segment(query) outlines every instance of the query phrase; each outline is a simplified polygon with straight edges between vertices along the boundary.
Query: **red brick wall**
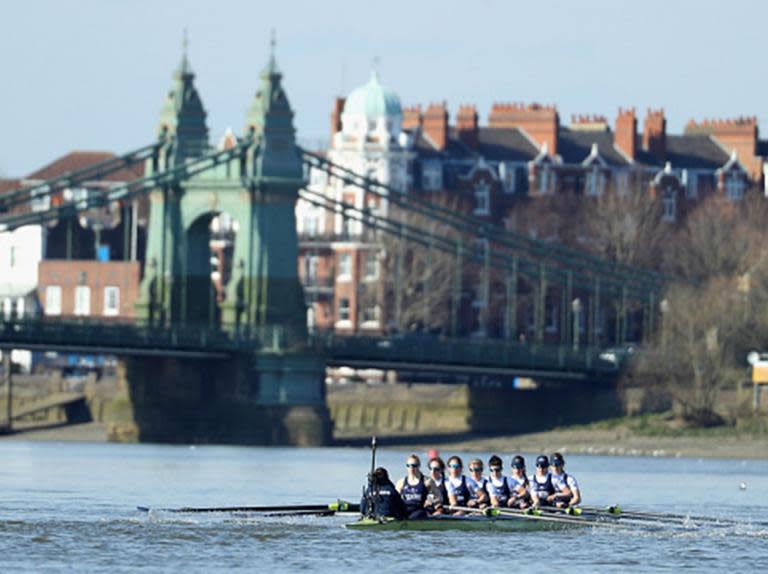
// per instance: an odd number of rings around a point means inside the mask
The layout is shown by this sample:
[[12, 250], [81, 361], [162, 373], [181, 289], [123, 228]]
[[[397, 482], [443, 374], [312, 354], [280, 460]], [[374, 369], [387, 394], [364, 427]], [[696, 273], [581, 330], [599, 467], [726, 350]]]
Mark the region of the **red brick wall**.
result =
[[[91, 260], [46, 260], [39, 263], [39, 275], [38, 294], [42, 307], [46, 309], [46, 286], [61, 286], [61, 316], [73, 316], [75, 309], [75, 288], [80, 285], [91, 287], [90, 316], [107, 319], [134, 318], [134, 305], [138, 297], [140, 278], [139, 262], [102, 262]], [[104, 316], [104, 287], [112, 286], [120, 288], [119, 303], [119, 312], [117, 316]]]

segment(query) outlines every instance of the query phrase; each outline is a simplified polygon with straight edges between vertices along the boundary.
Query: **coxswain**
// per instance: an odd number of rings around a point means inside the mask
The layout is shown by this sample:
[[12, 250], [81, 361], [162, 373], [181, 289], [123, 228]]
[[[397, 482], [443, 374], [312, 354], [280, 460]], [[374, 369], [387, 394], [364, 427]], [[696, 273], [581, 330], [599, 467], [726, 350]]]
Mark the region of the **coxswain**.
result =
[[438, 488], [432, 480], [424, 476], [420, 469], [420, 459], [415, 453], [407, 457], [406, 464], [407, 474], [397, 482], [396, 489], [405, 503], [408, 519], [416, 519], [425, 518], [428, 514], [428, 510], [432, 510], [435, 500], [441, 508], [441, 496]]
[[428, 465], [431, 480], [437, 488], [441, 498], [432, 501], [433, 514], [437, 514], [442, 513], [443, 506], [448, 503], [448, 495], [446, 487], [445, 468], [446, 466], [441, 457], [437, 456], [430, 459]]
[[469, 469], [470, 473], [466, 481], [467, 486], [470, 492], [470, 498], [467, 505], [473, 507], [483, 508], [489, 505], [490, 499], [487, 486], [488, 480], [483, 476], [484, 466], [481, 460], [476, 458], [471, 460], [469, 464]]
[[380, 519], [387, 518], [401, 520], [407, 518], [406, 506], [397, 490], [390, 480], [387, 470], [383, 466], [375, 469], [369, 479], [369, 483], [364, 492], [361, 502], [361, 513], [364, 517]]
[[510, 497], [507, 506], [511, 508], [525, 509], [531, 506], [533, 502], [530, 492], [530, 483], [526, 471], [526, 466], [525, 459], [521, 456], [517, 455], [512, 459], [511, 466], [511, 473], [507, 478], [510, 491]]
[[447, 463], [448, 471], [448, 475], [446, 483], [446, 488], [449, 504], [452, 506], [458, 506], [465, 507], [469, 505], [471, 494], [467, 484], [467, 480], [463, 473], [463, 464], [462, 459], [458, 456], [454, 455], [448, 459]]
[[491, 506], [496, 507], [507, 507], [511, 492], [507, 478], [503, 474], [503, 463], [501, 457], [494, 455], [489, 458], [488, 464], [489, 474], [487, 484]]
[[530, 478], [530, 490], [533, 503], [536, 506], [552, 506], [552, 501], [555, 490], [549, 470], [549, 458], [545, 455], [539, 455], [536, 460], [536, 468], [534, 473]]
[[552, 466], [551, 478], [555, 491], [552, 497], [552, 504], [559, 508], [575, 507], [581, 503], [581, 496], [579, 487], [575, 477], [566, 473], [564, 469], [565, 462], [563, 455], [557, 452], [551, 456], [551, 468]]

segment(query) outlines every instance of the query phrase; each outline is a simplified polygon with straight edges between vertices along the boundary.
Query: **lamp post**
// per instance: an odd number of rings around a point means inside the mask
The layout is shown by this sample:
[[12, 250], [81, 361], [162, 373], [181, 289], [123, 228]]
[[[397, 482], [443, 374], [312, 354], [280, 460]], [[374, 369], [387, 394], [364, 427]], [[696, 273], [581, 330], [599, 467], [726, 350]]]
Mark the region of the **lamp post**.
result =
[[580, 323], [581, 313], [583, 308], [581, 300], [577, 297], [572, 301], [573, 323], [573, 350], [577, 351], [579, 347], [580, 327]]

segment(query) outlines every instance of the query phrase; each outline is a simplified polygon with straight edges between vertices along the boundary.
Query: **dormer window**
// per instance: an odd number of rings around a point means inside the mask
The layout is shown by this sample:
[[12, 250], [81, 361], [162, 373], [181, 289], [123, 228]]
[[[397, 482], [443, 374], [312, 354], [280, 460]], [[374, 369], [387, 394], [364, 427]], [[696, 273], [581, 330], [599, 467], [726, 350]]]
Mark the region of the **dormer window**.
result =
[[596, 197], [602, 194], [604, 178], [597, 167], [593, 167], [587, 177], [587, 194], [590, 196]]
[[664, 191], [662, 197], [662, 220], [668, 222], [672, 222], [676, 221], [676, 197], [675, 188], [668, 186]]
[[427, 191], [438, 190], [442, 188], [442, 167], [440, 161], [425, 161], [422, 165], [422, 188]]
[[732, 174], [727, 176], [725, 184], [726, 194], [726, 198], [730, 201], [739, 201], [743, 199], [745, 184], [744, 180], [737, 174]]
[[490, 211], [490, 186], [485, 182], [479, 182], [475, 187], [474, 193], [475, 201], [474, 215], [489, 215]]

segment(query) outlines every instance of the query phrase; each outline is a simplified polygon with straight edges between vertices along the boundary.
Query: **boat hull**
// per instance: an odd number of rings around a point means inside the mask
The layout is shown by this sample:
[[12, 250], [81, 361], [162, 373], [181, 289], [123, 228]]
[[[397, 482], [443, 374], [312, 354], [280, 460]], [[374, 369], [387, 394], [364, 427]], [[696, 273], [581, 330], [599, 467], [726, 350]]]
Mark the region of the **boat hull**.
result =
[[537, 520], [524, 516], [502, 516], [496, 517], [439, 515], [427, 518], [412, 520], [381, 520], [363, 518], [353, 523], [345, 524], [347, 528], [358, 530], [387, 531], [430, 531], [453, 530], [484, 531], [490, 530], [497, 531], [530, 532], [560, 530], [588, 526], [589, 522], [564, 522]]

